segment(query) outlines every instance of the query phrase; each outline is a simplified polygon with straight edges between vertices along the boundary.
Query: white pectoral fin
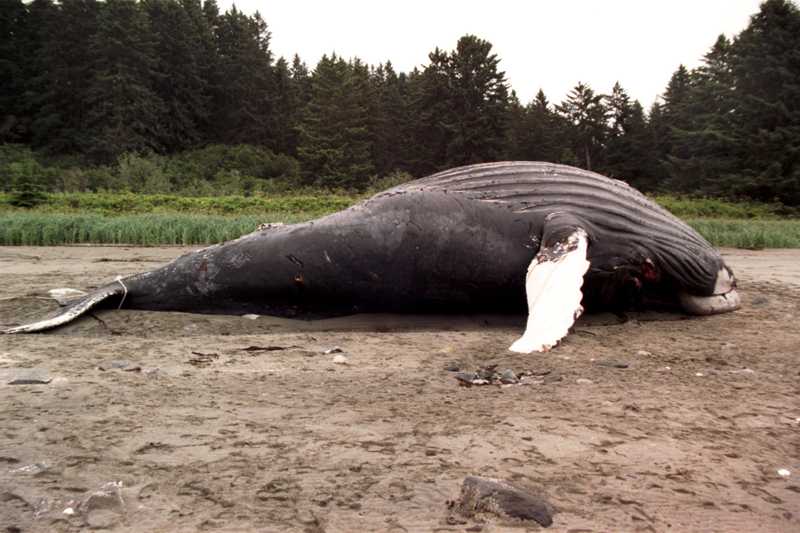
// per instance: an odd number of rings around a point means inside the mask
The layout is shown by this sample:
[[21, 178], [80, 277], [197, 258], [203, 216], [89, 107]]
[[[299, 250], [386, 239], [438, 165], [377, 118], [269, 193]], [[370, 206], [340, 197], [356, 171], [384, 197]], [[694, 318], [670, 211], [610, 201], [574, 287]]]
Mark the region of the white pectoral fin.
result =
[[587, 234], [579, 229], [536, 255], [528, 270], [526, 282], [526, 289], [529, 314], [525, 334], [511, 346], [510, 350], [520, 353], [542, 352], [550, 349], [566, 336], [570, 328], [583, 311], [581, 304], [583, 278], [589, 267], [589, 263], [586, 258], [588, 243]]

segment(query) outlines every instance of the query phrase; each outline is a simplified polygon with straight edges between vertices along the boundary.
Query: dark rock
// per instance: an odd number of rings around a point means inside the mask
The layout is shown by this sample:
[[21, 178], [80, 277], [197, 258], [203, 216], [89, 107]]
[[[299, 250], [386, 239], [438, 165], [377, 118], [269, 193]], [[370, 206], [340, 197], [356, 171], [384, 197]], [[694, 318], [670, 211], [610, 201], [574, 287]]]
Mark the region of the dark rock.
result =
[[549, 375], [544, 378], [543, 383], [551, 383], [563, 381], [563, 376], [559, 375]]
[[462, 516], [469, 518], [485, 519], [493, 517], [507, 519], [533, 520], [545, 527], [552, 525], [555, 511], [548, 503], [532, 495], [528, 491], [516, 484], [502, 480], [469, 476], [464, 481], [460, 495], [454, 504], [455, 511]]
[[494, 373], [492, 370], [488, 369], [481, 369], [478, 373], [478, 377], [481, 379], [491, 381], [492, 378]]
[[24, 371], [14, 376], [7, 384], [13, 385], [34, 384], [46, 384], [52, 381], [53, 377], [45, 371], [33, 369], [31, 370]]
[[131, 361], [124, 360], [126, 361], [120, 361], [104, 364], [98, 368], [102, 371], [119, 370], [125, 372], [141, 372], [141, 366]]
[[477, 373], [471, 372], [458, 372], [453, 376], [460, 381], [466, 382], [470, 383], [478, 377]]
[[601, 366], [611, 367], [616, 368], [628, 368], [629, 365], [625, 363], [612, 361], [600, 360], [594, 360], [594, 364]]
[[772, 301], [762, 294], [756, 297], [753, 301], [753, 305], [758, 306], [770, 306]]
[[454, 365], [449, 365], [444, 368], [445, 371], [452, 372], [457, 372], [460, 370], [458, 366]]
[[552, 369], [548, 368], [537, 368], [539, 369], [535, 369], [531, 370], [531, 375], [536, 376], [544, 376], [549, 374], [552, 373]]
[[518, 381], [517, 377], [515, 372], [511, 370], [506, 370], [501, 376], [501, 382], [505, 384], [510, 384], [517, 383]]

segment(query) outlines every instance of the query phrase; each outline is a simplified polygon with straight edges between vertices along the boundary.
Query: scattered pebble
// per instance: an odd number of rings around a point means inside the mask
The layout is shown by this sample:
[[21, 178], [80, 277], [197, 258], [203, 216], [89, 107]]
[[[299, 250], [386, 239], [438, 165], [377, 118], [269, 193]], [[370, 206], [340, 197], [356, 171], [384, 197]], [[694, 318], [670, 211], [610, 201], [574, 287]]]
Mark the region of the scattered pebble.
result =
[[756, 297], [753, 301], [752, 305], [759, 306], [770, 306], [772, 302], [771, 301], [771, 300], [762, 294]]
[[343, 351], [340, 347], [336, 346], [333, 346], [323, 351], [324, 354], [326, 354], [343, 353]]
[[98, 368], [102, 371], [119, 370], [125, 372], [141, 372], [141, 366], [131, 361], [124, 360], [126, 361], [120, 361], [104, 364]]
[[601, 366], [611, 367], [623, 369], [628, 367], [629, 365], [625, 363], [612, 361], [602, 360], [594, 360], [594, 364]]
[[703, 374], [698, 372], [699, 373], [694, 374], [698, 377], [703, 377]]
[[147, 372], [146, 375], [153, 377], [168, 377], [169, 375], [168, 373], [163, 370], [159, 368], [155, 369]]
[[543, 383], [548, 384], [546, 383], [551, 383], [563, 381], [563, 376], [559, 375], [549, 375], [544, 378]]
[[583, 378], [580, 378], [575, 381], [579, 384], [592, 384], [593, 382], [591, 380]]
[[501, 382], [505, 384], [509, 384], [518, 383], [519, 381], [517, 377], [516, 373], [511, 370], [506, 370], [508, 371], [503, 372], [500, 378]]
[[333, 359], [333, 363], [336, 364], [341, 364], [339, 365], [347, 364], [347, 358], [340, 354], [336, 355]]
[[478, 376], [478, 374], [473, 372], [457, 372], [454, 376], [457, 380], [464, 382], [472, 383]]
[[439, 353], [451, 353], [454, 351], [452, 347], [446, 347], [440, 350], [439, 349]]
[[457, 372], [459, 371], [459, 367], [455, 365], [451, 365], [444, 367], [445, 372], [446, 371], [453, 372]]
[[643, 350], [639, 350], [637, 353], [638, 357], [639, 356], [647, 357], [652, 356], [652, 353], [648, 351]]
[[784, 469], [779, 469], [778, 472], [779, 475], [786, 477], [790, 476], [790, 472], [788, 470]]
[[548, 368], [537, 368], [539, 369], [535, 369], [531, 370], [531, 375], [534, 376], [544, 376], [549, 374], [552, 373], [552, 369]]
[[546, 502], [536, 497], [519, 485], [499, 479], [483, 478], [468, 476], [464, 482], [458, 499], [450, 504], [456, 513], [461, 516], [482, 521], [489, 517], [505, 519], [532, 520], [545, 527], [549, 527], [553, 522], [554, 508]]
[[37, 384], [46, 384], [52, 381], [53, 377], [45, 371], [33, 369], [24, 371], [14, 376], [7, 384], [14, 385]]

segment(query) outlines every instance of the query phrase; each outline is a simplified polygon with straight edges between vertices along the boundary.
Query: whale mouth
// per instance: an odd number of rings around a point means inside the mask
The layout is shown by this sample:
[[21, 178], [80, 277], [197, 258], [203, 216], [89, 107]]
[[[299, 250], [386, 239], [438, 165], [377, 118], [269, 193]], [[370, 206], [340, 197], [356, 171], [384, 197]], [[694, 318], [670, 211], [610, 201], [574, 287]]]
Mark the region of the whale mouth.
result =
[[678, 296], [678, 301], [681, 308], [687, 313], [695, 315], [711, 315], [733, 311], [741, 307], [741, 298], [736, 290], [731, 289], [727, 293], [714, 295], [705, 297], [701, 296], [692, 295], [682, 290]]

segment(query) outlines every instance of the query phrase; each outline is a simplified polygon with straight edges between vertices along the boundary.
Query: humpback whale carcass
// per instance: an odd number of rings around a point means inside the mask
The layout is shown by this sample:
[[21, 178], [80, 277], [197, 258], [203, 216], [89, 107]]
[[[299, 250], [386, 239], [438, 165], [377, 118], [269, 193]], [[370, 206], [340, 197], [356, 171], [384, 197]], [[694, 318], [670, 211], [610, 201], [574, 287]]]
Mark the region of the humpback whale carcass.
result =
[[683, 222], [625, 183], [575, 168], [548, 163], [506, 162], [474, 165], [446, 171], [381, 192], [345, 210], [312, 221], [290, 225], [265, 225], [251, 234], [183, 256], [158, 269], [116, 280], [69, 304], [52, 318], [8, 329], [6, 333], [35, 332], [57, 327], [96, 307], [225, 314], [250, 313], [311, 319], [364, 312], [414, 313], [529, 312], [526, 333], [510, 349], [521, 352], [546, 351], [562, 339], [585, 307], [600, 309], [626, 309], [664, 303], [677, 305], [690, 314], [711, 314], [738, 309], [740, 302], [733, 274], [714, 247]]

